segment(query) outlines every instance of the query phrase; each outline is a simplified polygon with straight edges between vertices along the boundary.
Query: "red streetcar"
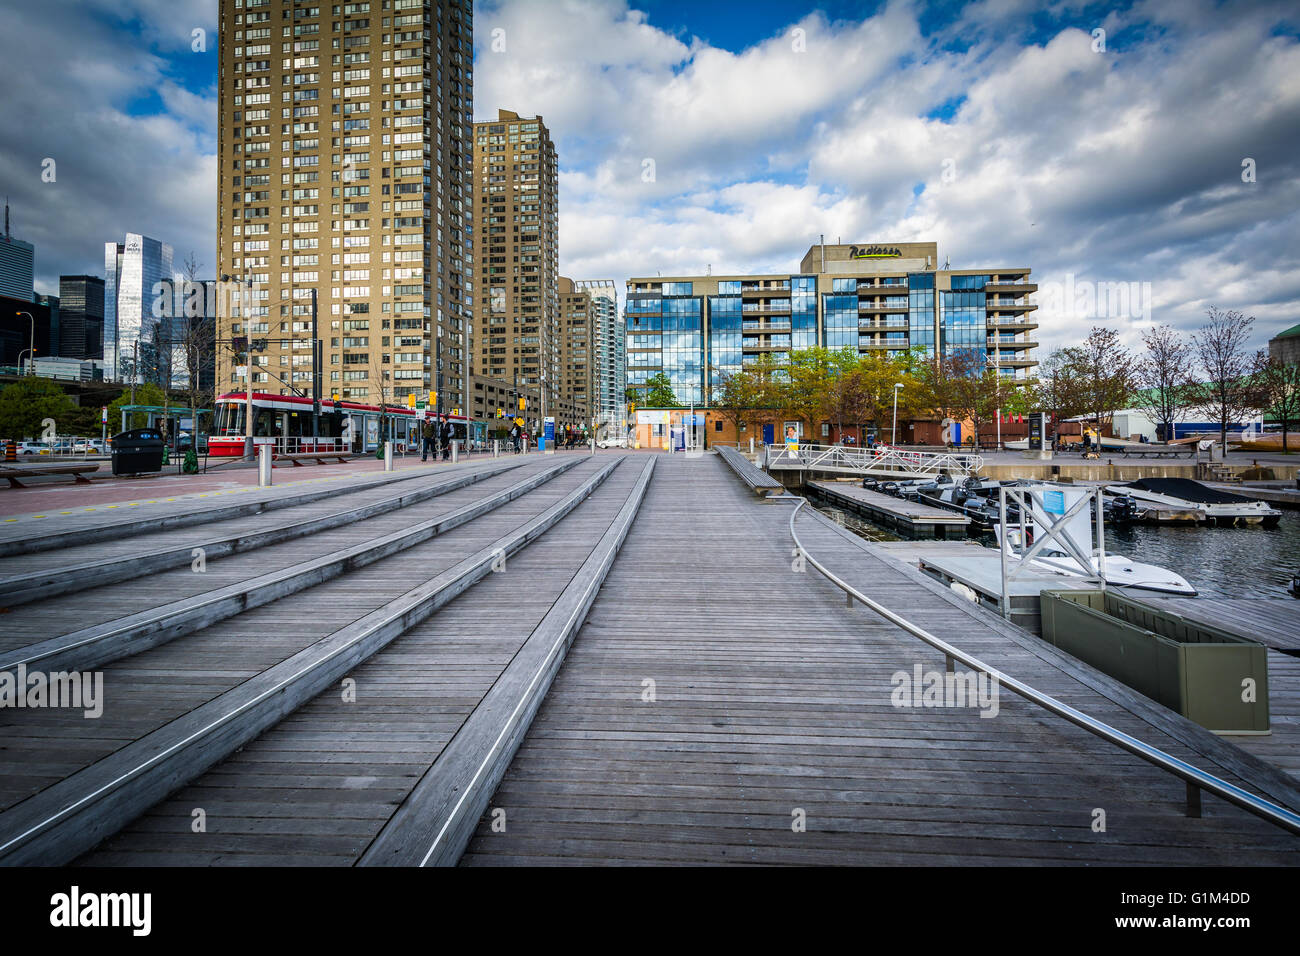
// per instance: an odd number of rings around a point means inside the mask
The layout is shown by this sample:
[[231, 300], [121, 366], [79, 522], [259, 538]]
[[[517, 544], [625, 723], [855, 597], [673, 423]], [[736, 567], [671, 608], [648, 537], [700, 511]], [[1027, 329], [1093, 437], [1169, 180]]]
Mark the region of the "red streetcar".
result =
[[[322, 399], [317, 438], [313, 439], [312, 400], [307, 397], [255, 393], [253, 398], [253, 440], [255, 445], [272, 444], [280, 454], [347, 451], [360, 454], [374, 451], [382, 440], [393, 440], [396, 452], [419, 448], [421, 431], [425, 421], [437, 417], [432, 409], [415, 409], [399, 406], [380, 407], [356, 402]], [[241, 457], [244, 453], [246, 428], [247, 398], [244, 392], [221, 394], [216, 401], [214, 424], [208, 442], [210, 457]], [[453, 425], [453, 438], [461, 441], [464, 449], [469, 423], [464, 416], [444, 415]]]

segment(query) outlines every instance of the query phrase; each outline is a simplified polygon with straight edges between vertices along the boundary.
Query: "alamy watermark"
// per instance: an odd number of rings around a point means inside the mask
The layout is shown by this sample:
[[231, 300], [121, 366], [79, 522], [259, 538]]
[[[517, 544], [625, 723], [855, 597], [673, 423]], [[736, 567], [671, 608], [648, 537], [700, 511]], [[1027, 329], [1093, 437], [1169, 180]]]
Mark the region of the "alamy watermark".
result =
[[103, 714], [103, 672], [54, 672], [28, 671], [25, 664], [18, 664], [15, 670], [0, 672], [0, 708], [59, 708], [82, 709], [84, 719], [97, 719]]
[[1051, 281], [1040, 283], [1037, 302], [1041, 311], [1079, 319], [1129, 318], [1143, 320], [1151, 320], [1153, 298], [1151, 282], [1103, 282], [1078, 279], [1073, 273], [1067, 273], [1063, 282]]
[[1000, 685], [997, 677], [981, 671], [949, 672], [932, 671], [924, 672], [922, 664], [917, 663], [911, 673], [900, 670], [891, 675], [892, 692], [890, 696], [891, 704], [897, 708], [948, 708], [979, 708], [981, 718], [995, 718], [999, 712]]

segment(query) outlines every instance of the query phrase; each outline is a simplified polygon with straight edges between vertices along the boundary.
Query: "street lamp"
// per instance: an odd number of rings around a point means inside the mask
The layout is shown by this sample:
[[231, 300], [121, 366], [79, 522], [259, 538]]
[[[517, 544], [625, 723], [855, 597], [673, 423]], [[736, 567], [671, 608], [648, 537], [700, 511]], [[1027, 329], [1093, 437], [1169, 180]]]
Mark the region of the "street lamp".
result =
[[[23, 311], [17, 311], [15, 315], [28, 315], [31, 322], [30, 352], [31, 354], [30, 362], [31, 370], [28, 374], [34, 374], [34, 317], [31, 313]], [[21, 360], [20, 362], [20, 370], [21, 368]]]
[[[246, 328], [244, 337], [249, 351], [246, 355], [246, 379], [245, 383], [246, 401], [245, 446], [245, 457], [254, 457], [253, 426], [253, 376], [251, 360], [251, 340], [249, 340], [250, 329]], [[241, 295], [241, 322], [245, 325], [249, 325], [247, 299], [244, 291], [253, 284], [246, 278], [240, 279], [223, 273], [220, 280], [224, 283], [238, 281]]]
[[891, 429], [891, 445], [896, 445], [896, 431], [897, 413], [898, 391], [904, 387], [903, 383], [895, 383], [893, 387], [893, 423]]

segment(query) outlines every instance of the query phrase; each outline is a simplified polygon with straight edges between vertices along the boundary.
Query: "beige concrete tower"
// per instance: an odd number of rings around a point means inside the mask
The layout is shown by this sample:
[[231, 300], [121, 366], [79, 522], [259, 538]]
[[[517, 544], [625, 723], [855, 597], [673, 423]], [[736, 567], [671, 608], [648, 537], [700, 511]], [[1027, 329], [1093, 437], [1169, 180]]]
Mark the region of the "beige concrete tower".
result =
[[474, 199], [480, 227], [475, 234], [479, 292], [476, 299], [472, 362], [474, 374], [499, 379], [540, 390], [546, 416], [555, 416], [558, 421], [573, 414], [572, 403], [564, 399], [561, 385], [558, 283], [558, 175], [555, 149], [541, 116], [524, 117], [507, 110], [498, 110], [498, 120], [474, 123]]
[[435, 388], [444, 411], [467, 405], [469, 308], [473, 293], [472, 116], [472, 4], [467, 0], [438, 3], [404, 0], [311, 4], [289, 0], [220, 0], [218, 277], [226, 276], [217, 328], [221, 341], [247, 336], [255, 346], [244, 359], [227, 345], [218, 347], [217, 391], [243, 390], [249, 371], [255, 391], [312, 394], [312, 291], [317, 295], [321, 392], [369, 404], [405, 403], [409, 393], [424, 398]]

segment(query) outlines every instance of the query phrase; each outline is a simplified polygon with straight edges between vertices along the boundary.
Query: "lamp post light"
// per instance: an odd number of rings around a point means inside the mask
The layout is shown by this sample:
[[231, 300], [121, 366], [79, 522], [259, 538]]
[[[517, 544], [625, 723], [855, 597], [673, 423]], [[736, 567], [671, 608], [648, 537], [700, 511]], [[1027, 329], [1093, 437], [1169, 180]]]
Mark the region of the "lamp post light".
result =
[[896, 445], [896, 434], [898, 390], [904, 387], [903, 383], [895, 383], [893, 387], [893, 422], [891, 428], [891, 445]]
[[[17, 311], [15, 315], [27, 315], [31, 323], [30, 343], [30, 359], [29, 364], [31, 371], [27, 374], [34, 374], [34, 325], [35, 327], [34, 317], [31, 313], [23, 311]], [[21, 368], [21, 352], [20, 354], [20, 370]]]
[[[253, 376], [251, 358], [251, 341], [249, 337], [250, 330], [246, 327], [244, 335], [246, 347], [246, 370], [245, 393], [246, 400], [245, 443], [245, 457], [254, 457], [253, 426]], [[252, 284], [246, 277], [241, 279], [222, 273], [221, 278], [222, 283], [238, 282], [240, 290], [240, 317], [243, 324], [248, 326], [247, 299], [245, 292]]]

